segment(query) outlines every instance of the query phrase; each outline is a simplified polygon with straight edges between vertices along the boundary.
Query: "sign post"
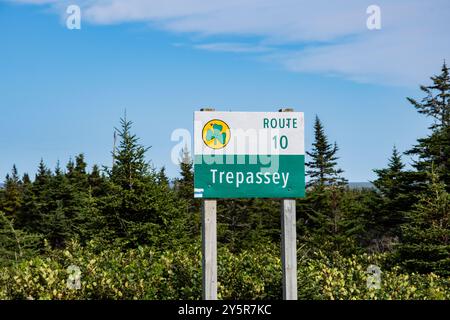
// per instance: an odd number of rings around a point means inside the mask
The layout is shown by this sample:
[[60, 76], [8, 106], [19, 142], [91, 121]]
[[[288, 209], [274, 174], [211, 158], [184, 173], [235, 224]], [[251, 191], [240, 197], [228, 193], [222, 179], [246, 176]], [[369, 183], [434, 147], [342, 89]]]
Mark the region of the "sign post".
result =
[[[217, 300], [217, 224], [217, 219], [216, 215], [217, 209], [217, 200], [203, 200], [202, 203], [202, 296], [203, 300]], [[215, 109], [205, 108], [200, 110], [203, 112], [212, 111]]]
[[203, 299], [212, 300], [217, 299], [217, 241], [216, 214], [217, 206], [216, 199], [249, 198], [276, 198], [281, 199], [283, 285], [283, 298], [287, 300], [297, 299], [296, 217], [296, 198], [305, 197], [304, 120], [303, 113], [285, 109], [280, 112], [217, 112], [212, 109], [202, 109], [202, 112], [194, 112], [194, 197], [203, 199], [202, 213], [203, 267]]
[[[282, 236], [281, 247], [283, 278], [283, 300], [297, 300], [297, 261], [296, 238], [296, 200], [292, 199], [281, 199], [281, 222]], [[293, 112], [293, 109], [281, 109], [280, 112]]]
[[202, 268], [203, 300], [217, 300], [217, 231], [216, 220], [217, 200], [203, 200], [202, 209]]

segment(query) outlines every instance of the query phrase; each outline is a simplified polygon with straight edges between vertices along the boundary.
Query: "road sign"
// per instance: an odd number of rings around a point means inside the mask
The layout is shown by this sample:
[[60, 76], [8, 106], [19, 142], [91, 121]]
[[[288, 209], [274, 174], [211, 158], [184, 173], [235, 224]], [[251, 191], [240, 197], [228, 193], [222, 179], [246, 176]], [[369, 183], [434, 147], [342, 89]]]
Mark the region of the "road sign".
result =
[[304, 117], [302, 112], [194, 112], [194, 197], [199, 198], [211, 199], [218, 198], [295, 198], [304, 197], [305, 191], [304, 150]]

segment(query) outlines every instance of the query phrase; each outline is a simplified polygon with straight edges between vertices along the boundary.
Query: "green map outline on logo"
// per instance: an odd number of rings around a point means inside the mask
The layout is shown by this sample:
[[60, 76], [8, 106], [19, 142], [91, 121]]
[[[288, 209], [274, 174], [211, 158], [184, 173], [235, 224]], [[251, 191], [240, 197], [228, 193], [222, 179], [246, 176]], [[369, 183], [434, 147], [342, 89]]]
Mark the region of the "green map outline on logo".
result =
[[[227, 145], [230, 139], [227, 135], [227, 130], [231, 137], [231, 130], [229, 126], [225, 121], [218, 119], [213, 119], [208, 121], [203, 128], [202, 133], [202, 139], [206, 146], [210, 148], [215, 150], [222, 149]], [[215, 146], [219, 143], [221, 146], [217, 147], [210, 146], [212, 139]], [[224, 123], [225, 127], [221, 124], [213, 122], [217, 122]], [[208, 125], [212, 125], [212, 128], [207, 128]], [[207, 130], [205, 136], [205, 129]]]

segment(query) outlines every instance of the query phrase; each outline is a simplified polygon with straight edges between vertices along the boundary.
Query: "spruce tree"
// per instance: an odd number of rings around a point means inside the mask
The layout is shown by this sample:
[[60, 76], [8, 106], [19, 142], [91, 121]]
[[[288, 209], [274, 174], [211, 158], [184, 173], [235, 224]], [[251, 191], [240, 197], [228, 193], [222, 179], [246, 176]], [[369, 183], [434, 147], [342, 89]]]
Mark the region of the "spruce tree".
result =
[[414, 272], [427, 273], [432, 272], [444, 276], [450, 276], [450, 195], [446, 190], [446, 186], [439, 178], [437, 173], [433, 171], [429, 174], [430, 183], [427, 186], [426, 190], [421, 194], [419, 201], [414, 207], [412, 211], [408, 213], [409, 222], [402, 227], [402, 242], [398, 248], [397, 255], [398, 261], [406, 270]]
[[31, 180], [28, 173], [24, 173], [23, 177], [22, 178], [22, 183], [24, 187], [27, 186], [31, 185]]
[[35, 177], [34, 185], [36, 193], [40, 194], [45, 192], [45, 191], [49, 184], [52, 174], [50, 169], [48, 169], [43, 160], [42, 158], [39, 164], [38, 169], [38, 170]]
[[194, 179], [193, 164], [193, 160], [186, 146], [181, 152], [181, 158], [179, 163], [180, 167], [180, 172], [181, 178], [178, 179], [176, 184], [178, 193], [180, 196], [182, 198], [189, 201], [193, 199], [194, 189]]
[[392, 154], [389, 160], [388, 167], [385, 169], [377, 169], [373, 171], [378, 175], [379, 179], [373, 182], [380, 191], [387, 196], [396, 196], [399, 192], [400, 186], [398, 185], [398, 181], [400, 177], [404, 170], [405, 165], [402, 161], [401, 155], [397, 149], [395, 145], [392, 150]]
[[200, 219], [201, 211], [201, 199], [194, 199], [194, 181], [193, 160], [186, 145], [181, 151], [179, 162], [180, 170], [180, 178], [177, 179], [175, 183], [175, 188], [179, 198], [183, 200], [186, 204], [186, 211], [185, 215], [187, 219], [187, 225], [189, 232], [192, 237], [196, 237], [200, 236], [201, 228], [201, 223]]
[[345, 179], [341, 177], [343, 171], [337, 168], [337, 155], [338, 148], [336, 143], [332, 144], [329, 143], [322, 124], [319, 118], [316, 115], [314, 127], [315, 138], [312, 151], [306, 154], [312, 159], [305, 164], [308, 168], [306, 173], [310, 178], [308, 186], [320, 187], [332, 185], [341, 185], [346, 183]]
[[75, 169], [75, 164], [71, 157], [66, 166], [66, 175], [69, 177], [73, 176]]
[[52, 177], [52, 173], [47, 167], [41, 158], [34, 181], [29, 188], [24, 189], [23, 204], [19, 213], [17, 220], [19, 226], [29, 232], [34, 233], [40, 233], [43, 226], [43, 218], [45, 214], [52, 210], [52, 202], [50, 198], [50, 185]]
[[433, 168], [448, 188], [447, 191], [450, 191], [450, 108], [450, 80], [449, 69], [444, 61], [440, 75], [431, 77], [432, 85], [420, 87], [426, 96], [419, 102], [409, 97], [408, 100], [420, 113], [432, 118], [433, 122], [429, 128], [431, 132], [427, 137], [419, 139], [417, 144], [410, 150], [405, 153], [408, 155], [414, 156], [416, 160], [413, 166], [417, 169], [416, 181], [424, 187], [426, 182], [427, 174]]
[[312, 151], [307, 153], [311, 160], [305, 164], [309, 168], [306, 172], [310, 179], [308, 186], [307, 198], [298, 202], [299, 211], [298, 220], [304, 226], [300, 226], [301, 236], [315, 246], [326, 247], [331, 250], [342, 248], [346, 246], [343, 242], [349, 239], [345, 231], [348, 224], [347, 217], [341, 208], [342, 200], [345, 194], [345, 186], [348, 182], [341, 176], [343, 171], [337, 167], [337, 155], [338, 148], [336, 143], [333, 144], [329, 143], [320, 119], [316, 116], [314, 127], [315, 133], [315, 139], [312, 146]]
[[82, 244], [94, 238], [98, 240], [100, 235], [105, 232], [106, 223], [105, 218], [101, 213], [101, 198], [109, 192], [107, 181], [97, 165], [94, 165], [90, 173], [86, 172], [87, 165], [84, 160], [84, 157], [81, 153], [76, 159], [76, 163], [72, 175], [69, 179], [69, 200], [65, 206], [66, 217], [70, 217], [71, 228], [71, 232]]
[[[73, 219], [78, 213], [82, 204], [76, 196], [76, 191], [71, 185], [68, 178], [62, 171], [58, 162], [53, 174], [41, 164], [40, 168], [33, 187], [33, 192], [31, 202], [25, 206], [26, 213], [32, 217], [36, 217], [37, 223], [30, 229], [34, 232], [39, 232], [47, 240], [53, 248], [63, 248], [65, 244], [69, 239], [74, 237], [74, 226]], [[42, 182], [37, 184], [38, 180]]]
[[379, 240], [388, 237], [395, 242], [400, 234], [400, 226], [405, 220], [404, 216], [406, 211], [408, 211], [416, 200], [414, 189], [414, 185], [411, 173], [404, 170], [405, 166], [401, 159], [401, 155], [395, 146], [394, 147], [387, 168], [374, 170], [378, 177], [373, 183], [382, 197], [382, 207], [377, 216], [375, 216], [371, 222], [375, 237]]
[[0, 209], [8, 216], [14, 218], [18, 213], [21, 207], [23, 199], [22, 190], [22, 183], [18, 175], [17, 167], [14, 164], [11, 174], [6, 176], [3, 193], [3, 198], [0, 204]]
[[42, 231], [44, 236], [49, 242], [52, 248], [64, 248], [65, 244], [72, 236], [70, 220], [66, 216], [63, 203], [60, 199], [56, 201], [56, 209], [43, 215], [43, 226]]
[[137, 183], [141, 182], [150, 176], [150, 165], [145, 159], [145, 154], [151, 147], [145, 147], [139, 144], [139, 139], [136, 135], [131, 133], [132, 121], [127, 120], [125, 117], [121, 119], [121, 129], [115, 129], [120, 139], [120, 143], [117, 150], [113, 151], [114, 160], [114, 164], [110, 172], [111, 181], [115, 184], [126, 190], [131, 190], [135, 187]]
[[74, 188], [78, 190], [82, 190], [87, 191], [89, 184], [87, 170], [86, 172], [87, 165], [85, 161], [84, 154], [80, 154], [75, 157], [75, 164], [71, 159], [67, 165], [67, 173], [66, 175], [70, 183]]
[[83, 155], [82, 153], [77, 156], [76, 157], [75, 171], [80, 174], [83, 175], [84, 175], [88, 172], [86, 172], [87, 164], [86, 165], [84, 154]]
[[25, 233], [23, 230], [17, 229], [14, 225], [14, 220], [8, 217], [2, 212], [0, 210], [0, 267], [11, 265], [21, 260], [33, 257], [39, 252], [40, 238], [38, 235]]
[[169, 188], [169, 179], [166, 174], [164, 165], [160, 170], [157, 175], [157, 181], [160, 186]]
[[[114, 128], [114, 133], [116, 138], [118, 132], [120, 140], [119, 146], [112, 151], [113, 161], [112, 169], [104, 168], [108, 175], [108, 190], [110, 191], [101, 198], [101, 205], [107, 226], [103, 231], [107, 232], [109, 237], [113, 237], [124, 238], [128, 236], [130, 224], [134, 221], [138, 221], [141, 218], [142, 208], [139, 208], [141, 202], [137, 197], [143, 194], [143, 185], [144, 177], [148, 175], [148, 166], [144, 157], [146, 149], [142, 146], [138, 144], [138, 138], [131, 131], [132, 122], [127, 120], [126, 117], [120, 119], [121, 129]], [[134, 193], [137, 189], [138, 193]]]
[[[392, 239], [384, 236], [387, 231], [384, 228], [382, 221], [384, 212], [382, 196], [375, 189], [363, 188], [361, 189], [349, 189], [344, 191], [339, 204], [342, 211], [342, 220], [338, 222], [341, 229], [340, 235], [338, 235], [339, 242], [343, 244], [341, 247], [343, 247], [342, 253], [353, 253], [360, 250], [372, 252], [384, 252], [390, 250], [393, 245]], [[350, 247], [345, 246], [347, 243]]]
[[218, 202], [217, 218], [218, 228], [218, 241], [227, 246], [232, 252], [239, 252], [243, 250], [253, 249], [259, 246], [266, 246], [271, 242], [279, 244], [280, 240], [281, 225], [280, 222], [279, 201], [271, 199], [228, 199], [223, 201]]
[[425, 94], [425, 96], [420, 103], [411, 97], [406, 99], [417, 109], [419, 113], [426, 115], [428, 117], [432, 117], [434, 121], [430, 128], [432, 130], [441, 129], [450, 125], [450, 78], [449, 69], [444, 61], [443, 65], [441, 69], [441, 74], [431, 77], [433, 84], [429, 86], [420, 86], [420, 88]]
[[114, 164], [111, 170], [108, 170], [109, 178], [108, 192], [101, 200], [101, 205], [109, 231], [114, 232], [107, 235], [121, 239], [134, 246], [147, 243], [165, 245], [169, 242], [183, 236], [183, 229], [185, 221], [181, 222], [181, 216], [185, 209], [184, 203], [178, 201], [173, 190], [164, 186], [159, 185], [156, 172], [145, 159], [145, 153], [149, 149], [139, 144], [139, 138], [131, 132], [132, 122], [123, 117], [121, 121], [121, 128], [117, 130], [120, 140], [119, 146], [114, 152]]
[[68, 170], [66, 174], [61, 176], [55, 174], [55, 178], [53, 180], [54, 200], [62, 200], [62, 208], [61, 210], [71, 224], [70, 232], [78, 234], [81, 232], [85, 234], [85, 230], [81, 230], [80, 225], [86, 224], [90, 219], [89, 211], [90, 201], [91, 191], [89, 183], [89, 176], [86, 170], [87, 166], [85, 161], [84, 154], [80, 154], [75, 157], [75, 164], [70, 160], [67, 166]]
[[88, 176], [88, 181], [90, 189], [90, 192], [93, 197], [99, 197], [106, 194], [107, 190], [106, 179], [104, 175], [101, 171], [98, 165], [94, 165], [91, 171]]

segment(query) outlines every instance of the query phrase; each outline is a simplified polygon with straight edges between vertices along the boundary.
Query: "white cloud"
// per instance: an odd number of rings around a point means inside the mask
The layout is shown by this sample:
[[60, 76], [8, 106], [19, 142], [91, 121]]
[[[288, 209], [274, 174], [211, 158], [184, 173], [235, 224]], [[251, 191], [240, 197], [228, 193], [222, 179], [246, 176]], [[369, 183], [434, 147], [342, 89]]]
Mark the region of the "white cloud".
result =
[[[335, 75], [358, 81], [407, 85], [425, 81], [429, 75], [434, 73], [444, 58], [450, 59], [450, 44], [448, 40], [450, 2], [446, 0], [423, 1], [417, 0], [378, 1], [356, 0], [317, 0], [313, 1], [299, 0], [80, 0], [76, 2], [83, 8], [83, 18], [94, 24], [115, 24], [140, 21], [171, 32], [200, 34], [205, 37], [213, 36], [230, 37], [231, 41], [193, 44], [196, 48], [214, 51], [223, 51], [240, 53], [257, 52], [295, 72], [320, 73]], [[366, 9], [371, 3], [381, 7], [382, 30], [371, 31], [366, 28]], [[75, 1], [31, 0], [9, 0], [13, 2], [40, 4], [49, 4], [57, 9]], [[259, 41], [244, 40], [250, 37]]]
[[6, 0], [6, 1], [18, 3], [29, 4], [34, 4], [38, 5], [49, 4], [57, 3], [59, 1], [57, 0]]
[[360, 4], [361, 0], [347, 0], [345, 7], [338, 1], [317, 1], [313, 2], [300, 0], [160, 0], [109, 0], [105, 1], [94, 1], [94, 4], [88, 5], [85, 14], [91, 21], [104, 24], [119, 23], [130, 21], [148, 21], [159, 22], [160, 26], [168, 30], [180, 32], [193, 32], [208, 35], [226, 34], [241, 35], [254, 35], [271, 38], [276, 42], [281, 41], [330, 40], [365, 28], [365, 6]]
[[[272, 57], [290, 70], [298, 72], [319, 73], [342, 76], [360, 82], [372, 82], [399, 85], [415, 85], [425, 82], [431, 74], [437, 73], [443, 60], [450, 57], [450, 42], [446, 40], [450, 24], [445, 17], [447, 11], [443, 9], [446, 5], [439, 1], [432, 3], [423, 3], [410, 7], [393, 6], [385, 5], [384, 10], [384, 29], [377, 31], [365, 31], [350, 41], [341, 43], [312, 47], [294, 52], [288, 52]], [[441, 3], [440, 7], [437, 3]]]
[[221, 42], [217, 43], [207, 43], [194, 45], [195, 48], [204, 50], [213, 51], [229, 52], [236, 53], [256, 53], [267, 52], [272, 50], [271, 48], [266, 46], [249, 44], [243, 43], [228, 43]]

